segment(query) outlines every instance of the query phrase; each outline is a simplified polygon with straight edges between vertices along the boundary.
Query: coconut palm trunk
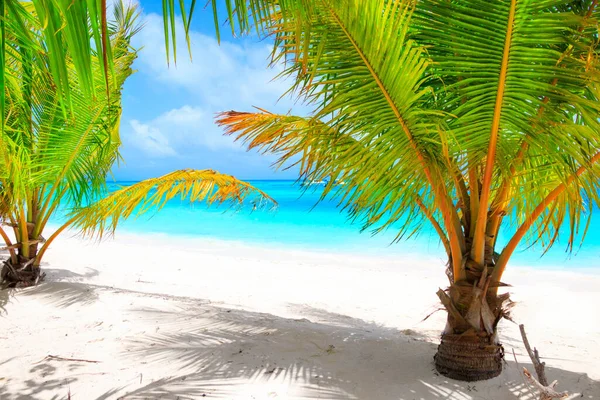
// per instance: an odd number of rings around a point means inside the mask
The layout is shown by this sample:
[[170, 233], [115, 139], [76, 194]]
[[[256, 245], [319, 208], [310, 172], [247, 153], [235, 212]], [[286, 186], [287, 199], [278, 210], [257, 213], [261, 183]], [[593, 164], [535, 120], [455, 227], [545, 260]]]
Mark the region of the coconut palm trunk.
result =
[[[569, 250], [584, 236], [593, 204], [598, 204], [600, 145], [599, 52], [597, 46], [598, 13], [595, 1], [537, 1], [514, 0], [468, 1], [301, 0], [277, 3], [265, 24], [275, 38], [274, 64], [286, 62], [283, 74], [294, 82], [290, 90], [306, 102], [314, 111], [310, 117], [272, 114], [263, 110], [252, 113], [230, 111], [221, 114], [217, 121], [251, 149], [280, 156], [277, 167], [296, 165], [302, 180], [329, 180], [322, 196], [337, 198], [353, 220], [377, 232], [388, 228], [398, 231], [397, 240], [414, 235], [427, 223], [435, 230], [448, 257], [449, 287], [436, 293], [449, 315], [434, 362], [437, 370], [448, 377], [469, 381], [493, 378], [502, 372], [503, 349], [499, 341], [498, 325], [512, 307], [508, 294], [502, 292], [502, 276], [513, 253], [521, 241], [547, 249], [564, 236]], [[501, 227], [507, 240], [499, 239]]]
[[504, 351], [498, 337], [497, 326], [502, 317], [506, 315], [507, 309], [508, 295], [498, 296], [490, 288], [491, 277], [484, 271], [460, 282], [452, 284], [447, 290], [440, 289], [437, 294], [448, 313], [446, 326], [441, 336], [441, 342], [434, 358], [437, 371], [450, 378], [466, 381], [473, 381], [493, 378], [501, 373]]
[[4, 287], [23, 287], [37, 284], [39, 280], [45, 277], [40, 271], [38, 257], [39, 248], [45, 240], [41, 235], [36, 235], [35, 230], [35, 221], [26, 219], [24, 222], [18, 223], [9, 222], [6, 226], [12, 227], [14, 231], [15, 243], [12, 242], [4, 229], [1, 233], [6, 244], [6, 248], [9, 252], [9, 256], [4, 262], [0, 271], [0, 281]]

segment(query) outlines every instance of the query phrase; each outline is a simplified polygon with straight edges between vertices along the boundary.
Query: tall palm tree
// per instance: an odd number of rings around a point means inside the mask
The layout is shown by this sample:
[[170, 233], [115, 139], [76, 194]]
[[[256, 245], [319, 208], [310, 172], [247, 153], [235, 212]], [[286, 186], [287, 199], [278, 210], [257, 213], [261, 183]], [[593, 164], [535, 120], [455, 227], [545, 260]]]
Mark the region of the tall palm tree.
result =
[[[350, 213], [375, 229], [397, 229], [399, 239], [428, 222], [435, 229], [448, 256], [450, 287], [437, 293], [449, 315], [434, 362], [438, 371], [449, 377], [467, 381], [491, 378], [501, 373], [503, 352], [497, 333], [498, 322], [507, 315], [511, 304], [507, 293], [498, 293], [504, 271], [515, 250], [523, 240], [550, 248], [564, 234], [570, 250], [585, 233], [594, 202], [598, 203], [600, 160], [598, 16], [597, 0], [282, 0], [270, 2], [269, 14], [261, 23], [275, 39], [274, 62], [286, 65], [284, 75], [294, 80], [290, 90], [315, 109], [310, 117], [272, 114], [268, 112], [222, 112], [217, 121], [251, 148], [280, 155], [279, 165], [297, 164], [302, 178], [313, 180], [330, 179], [322, 195], [335, 195]], [[503, 244], [498, 240], [501, 226], [509, 239]], [[336, 186], [335, 180], [347, 182]]]
[[[51, 47], [42, 33], [43, 19], [30, 3], [16, 4], [5, 14], [3, 83], [4, 87], [0, 164], [0, 222], [13, 229], [13, 237], [0, 225], [0, 234], [10, 254], [1, 269], [0, 283], [6, 286], [25, 286], [37, 283], [40, 278], [40, 263], [46, 251], [56, 237], [67, 228], [77, 228], [85, 233], [102, 235], [106, 230], [113, 231], [120, 219], [162, 207], [166, 201], [178, 195], [194, 201], [241, 203], [245, 200], [271, 202], [267, 195], [247, 183], [210, 170], [201, 171], [187, 170], [173, 172], [159, 178], [149, 179], [108, 194], [106, 177], [119, 157], [120, 138], [121, 92], [124, 82], [133, 72], [131, 67], [137, 52], [129, 46], [131, 38], [139, 30], [135, 8], [117, 4], [113, 23], [108, 23], [106, 31], [110, 41], [110, 69], [106, 71], [101, 54], [93, 51], [90, 60], [92, 87], [82, 88], [83, 77], [75, 67], [74, 57], [67, 53], [65, 60], [68, 92], [55, 85], [52, 72]], [[50, 218], [62, 207], [68, 207], [70, 213], [66, 221], [45, 240], [42, 234]], [[106, 75], [110, 84], [106, 86]]]

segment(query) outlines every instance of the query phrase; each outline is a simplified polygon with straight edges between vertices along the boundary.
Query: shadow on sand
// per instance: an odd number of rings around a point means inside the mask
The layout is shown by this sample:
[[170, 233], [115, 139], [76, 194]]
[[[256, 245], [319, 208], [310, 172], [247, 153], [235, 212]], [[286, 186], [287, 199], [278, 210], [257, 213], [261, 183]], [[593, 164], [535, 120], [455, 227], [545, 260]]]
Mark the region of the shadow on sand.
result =
[[[525, 384], [514, 361], [509, 361], [502, 376], [484, 384], [453, 381], [436, 374], [432, 360], [437, 346], [411, 330], [399, 330], [321, 309], [300, 305], [289, 305], [292, 310], [306, 318], [295, 320], [260, 313], [207, 306], [198, 302], [198, 307], [186, 307], [187, 311], [167, 312], [155, 309], [139, 309], [134, 312], [158, 322], [159, 333], [135, 339], [128, 344], [127, 357], [156, 365], [175, 365], [180, 373], [162, 377], [148, 384], [114, 388], [97, 399], [197, 399], [201, 398], [250, 399], [276, 398], [295, 399], [399, 399], [537, 399]], [[600, 384], [583, 374], [547, 368], [548, 377], [561, 376], [560, 387], [570, 389], [572, 394], [579, 389], [578, 397], [600, 400]], [[311, 319], [328, 322], [315, 323]], [[532, 365], [522, 364], [531, 369]]]
[[[132, 318], [152, 322], [157, 328], [150, 333], [123, 338], [123, 353], [118, 355], [119, 364], [139, 373], [139, 380], [119, 385], [94, 398], [98, 400], [185, 399], [219, 398], [224, 399], [363, 399], [368, 400], [457, 399], [536, 399], [522, 379], [514, 361], [508, 361], [502, 376], [483, 383], [465, 383], [446, 379], [435, 372], [432, 361], [437, 346], [413, 331], [403, 331], [320, 309], [299, 305], [289, 305], [303, 319], [288, 319], [272, 315], [209, 305], [203, 300], [172, 297], [168, 301], [170, 307], [140, 308], [133, 303], [125, 312]], [[66, 286], [64, 282], [53, 282], [34, 288], [26, 295], [56, 296], [55, 302], [60, 307], [79, 301], [94, 301], [96, 293], [102, 294], [110, 290], [102, 287]], [[600, 399], [600, 384], [586, 375], [547, 367], [549, 379], [560, 379], [559, 388], [571, 391], [577, 398]], [[43, 380], [26, 382], [31, 391], [27, 395], [4, 392], [0, 387], [0, 399], [63, 399], [66, 395], [64, 388], [58, 392], [56, 384], [65, 377], [56, 376], [49, 361], [47, 366], [41, 364], [35, 368], [47, 368], [48, 376]], [[83, 393], [73, 393], [73, 398], [92, 399]], [[114, 295], [132, 294], [142, 296], [131, 292], [122, 292]], [[93, 378], [87, 378], [85, 385], [93, 383]], [[116, 378], [119, 371], [110, 371]], [[531, 364], [520, 364], [531, 369]]]
[[83, 284], [78, 282], [98, 275], [98, 271], [94, 269], [90, 269], [84, 274], [79, 274], [63, 269], [56, 269], [44, 268], [43, 271], [46, 275], [45, 280], [35, 287], [20, 289], [10, 289], [0, 290], [0, 317], [8, 312], [6, 308], [11, 299], [17, 295], [24, 296], [36, 296], [48, 301], [49, 304], [62, 308], [81, 303], [88, 304], [97, 300], [97, 296], [92, 285]]
[[93, 286], [81, 283], [71, 282], [44, 282], [33, 288], [27, 288], [16, 293], [22, 296], [35, 296], [43, 300], [45, 304], [53, 305], [60, 308], [65, 308], [74, 305], [83, 305], [90, 304], [96, 301], [98, 297]]

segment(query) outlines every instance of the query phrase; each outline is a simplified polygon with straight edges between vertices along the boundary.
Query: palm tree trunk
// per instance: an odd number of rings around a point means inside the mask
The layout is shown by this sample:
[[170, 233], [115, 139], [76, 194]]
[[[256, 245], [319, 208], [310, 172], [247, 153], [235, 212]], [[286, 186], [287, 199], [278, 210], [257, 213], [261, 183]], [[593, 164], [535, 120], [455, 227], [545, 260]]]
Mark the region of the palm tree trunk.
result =
[[474, 381], [490, 379], [499, 375], [502, 371], [502, 363], [504, 352], [502, 345], [497, 342], [496, 329], [490, 334], [484, 331], [477, 332], [473, 330], [461, 334], [447, 333], [442, 334], [441, 341], [437, 353], [434, 358], [436, 370], [441, 374], [450, 378], [462, 381]]
[[[44, 278], [45, 274], [42, 274], [39, 265], [35, 261], [37, 256], [39, 239], [32, 239], [29, 241], [28, 250], [26, 253], [20, 248], [16, 263], [10, 258], [5, 260], [0, 271], [0, 288], [21, 288], [35, 285]], [[27, 258], [23, 254], [27, 254]]]
[[498, 376], [502, 371], [502, 364], [504, 353], [503, 346], [498, 342], [497, 327], [500, 320], [508, 315], [511, 304], [508, 294], [496, 295], [494, 290], [490, 290], [491, 279], [492, 265], [484, 268], [481, 272], [469, 270], [467, 274], [467, 279], [455, 282], [445, 291], [440, 289], [437, 294], [448, 313], [447, 325], [441, 337], [441, 342], [434, 358], [436, 370], [441, 374], [450, 378], [465, 381], [485, 380]]

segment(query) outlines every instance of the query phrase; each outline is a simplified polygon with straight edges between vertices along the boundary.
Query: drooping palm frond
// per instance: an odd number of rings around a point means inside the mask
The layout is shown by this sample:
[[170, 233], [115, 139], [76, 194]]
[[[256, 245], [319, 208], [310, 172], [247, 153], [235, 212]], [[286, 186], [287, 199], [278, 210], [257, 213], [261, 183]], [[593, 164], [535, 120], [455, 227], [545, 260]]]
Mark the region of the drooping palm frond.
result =
[[86, 207], [76, 209], [71, 213], [72, 226], [82, 231], [84, 235], [97, 235], [101, 238], [105, 231], [114, 232], [120, 220], [128, 218], [133, 215], [138, 216], [149, 211], [157, 212], [170, 200], [176, 197], [193, 202], [204, 202], [209, 205], [213, 204], [230, 203], [240, 205], [245, 201], [252, 201], [255, 208], [277, 205], [275, 201], [262, 191], [247, 183], [228, 175], [222, 174], [212, 170], [181, 170], [172, 172], [161, 177], [148, 179], [118, 190]]
[[[276, 164], [280, 167], [291, 165], [299, 165], [299, 175], [306, 180], [323, 180], [327, 178], [337, 177], [342, 173], [329, 170], [336, 164], [321, 162], [325, 158], [329, 160], [342, 153], [349, 151], [358, 144], [354, 138], [342, 134], [316, 118], [307, 118], [298, 116], [274, 114], [262, 109], [259, 113], [248, 113], [232, 111], [221, 113], [217, 116], [217, 124], [225, 127], [227, 134], [234, 135], [236, 140], [241, 140], [251, 149], [257, 149], [264, 153], [268, 152], [281, 156]], [[296, 161], [296, 155], [301, 155], [300, 159]]]
[[[379, 170], [374, 174], [370, 164], [376, 162], [379, 156], [359, 141], [332, 128], [323, 122], [313, 118], [274, 114], [264, 111], [257, 113], [226, 112], [218, 115], [217, 123], [226, 128], [226, 132], [247, 143], [249, 148], [278, 155], [277, 166], [297, 166], [302, 180], [311, 181], [327, 181], [320, 198], [330, 196], [337, 199], [342, 208], [347, 209], [351, 218], [361, 223], [364, 229], [372, 228], [376, 232], [389, 228], [393, 224], [399, 231], [397, 239], [417, 233], [425, 217], [435, 219], [435, 210], [429, 215], [422, 214], [421, 206], [426, 207], [423, 198], [429, 199], [426, 185], [418, 189], [411, 187], [419, 182], [407, 177], [397, 176], [398, 171], [391, 168]], [[404, 182], [421, 195], [408, 201], [401, 195], [406, 189]], [[387, 179], [390, 185], [384, 192], [379, 189], [383, 179]], [[356, 164], [362, 159], [366, 164]]]
[[[434, 203], [441, 212], [444, 226], [451, 231], [460, 229], [458, 215], [449, 201], [448, 194], [453, 187], [451, 178], [445, 174], [444, 142], [448, 138], [442, 134], [445, 113], [425, 106], [434, 101], [433, 92], [426, 84], [429, 62], [425, 49], [408, 36], [414, 3], [409, 1], [386, 2], [381, 1], [329, 0], [325, 1], [288, 2], [279, 13], [273, 13], [267, 27], [275, 36], [277, 50], [274, 62], [285, 62], [286, 68], [283, 74], [294, 78], [292, 90], [297, 92], [311, 105], [316, 107], [314, 118], [328, 125], [331, 129], [355, 140], [374, 157], [364, 157], [364, 153], [346, 152], [336, 157], [335, 163], [344, 165], [344, 180], [352, 180], [353, 184], [338, 190], [348, 192], [340, 197], [346, 201], [361, 197], [361, 207], [375, 211], [382, 208], [393, 199], [399, 210], [406, 209], [407, 215], [376, 213], [381, 218], [410, 218], [417, 194], [423, 197], [427, 203]], [[452, 244], [459, 264], [464, 248], [461, 234], [453, 235]], [[297, 13], [293, 13], [291, 3], [303, 9]], [[409, 224], [401, 224], [408, 230]], [[386, 224], [395, 222], [390, 219]]]

